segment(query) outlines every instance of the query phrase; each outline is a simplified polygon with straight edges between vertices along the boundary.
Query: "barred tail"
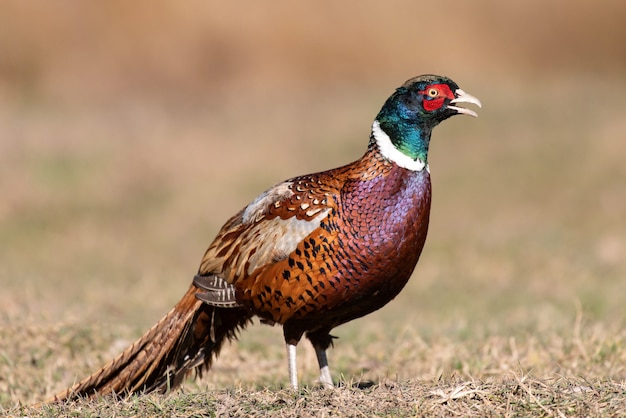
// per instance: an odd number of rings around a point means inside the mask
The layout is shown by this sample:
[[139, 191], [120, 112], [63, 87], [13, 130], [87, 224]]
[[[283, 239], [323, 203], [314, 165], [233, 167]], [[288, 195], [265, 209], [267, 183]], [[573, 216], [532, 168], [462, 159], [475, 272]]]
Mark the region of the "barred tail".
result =
[[141, 392], [166, 392], [179, 386], [188, 373], [195, 369], [199, 373], [210, 367], [213, 360], [218, 354], [225, 340], [236, 339], [238, 330], [244, 328], [251, 318], [243, 309], [224, 308], [209, 306], [196, 298], [197, 287], [192, 285], [185, 295], [169, 313], [155, 325], [142, 337], [114, 359], [90, 376], [71, 387], [57, 394], [46, 402], [55, 402], [93, 396], [114, 394], [120, 396]]

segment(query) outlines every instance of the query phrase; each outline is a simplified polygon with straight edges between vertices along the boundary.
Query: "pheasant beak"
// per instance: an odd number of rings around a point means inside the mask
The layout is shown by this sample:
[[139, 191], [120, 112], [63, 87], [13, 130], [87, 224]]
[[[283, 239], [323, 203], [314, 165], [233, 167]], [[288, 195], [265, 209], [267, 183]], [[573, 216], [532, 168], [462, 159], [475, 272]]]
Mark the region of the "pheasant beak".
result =
[[[482, 107], [481, 103], [479, 99], [467, 93], [460, 89], [455, 90], [455, 98], [449, 102], [450, 104], [463, 103], [471, 103], [476, 105], [480, 108]], [[472, 110], [466, 108], [455, 106], [448, 105], [448, 108], [455, 110], [460, 114], [464, 114], [475, 117], [478, 117], [478, 114]]]

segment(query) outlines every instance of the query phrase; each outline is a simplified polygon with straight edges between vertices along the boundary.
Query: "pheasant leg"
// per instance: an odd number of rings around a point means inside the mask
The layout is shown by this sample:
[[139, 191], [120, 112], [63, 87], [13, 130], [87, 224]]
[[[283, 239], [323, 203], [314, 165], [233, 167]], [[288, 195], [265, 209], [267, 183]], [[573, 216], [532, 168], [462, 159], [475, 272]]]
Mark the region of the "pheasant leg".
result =
[[287, 343], [286, 345], [288, 358], [288, 365], [289, 377], [290, 383], [292, 388], [297, 390], [298, 388], [297, 368], [296, 355], [296, 345], [291, 344]]
[[314, 346], [319, 366], [320, 370], [320, 383], [326, 388], [334, 388], [333, 382], [331, 376], [326, 353], [326, 349], [323, 349], [317, 346]]

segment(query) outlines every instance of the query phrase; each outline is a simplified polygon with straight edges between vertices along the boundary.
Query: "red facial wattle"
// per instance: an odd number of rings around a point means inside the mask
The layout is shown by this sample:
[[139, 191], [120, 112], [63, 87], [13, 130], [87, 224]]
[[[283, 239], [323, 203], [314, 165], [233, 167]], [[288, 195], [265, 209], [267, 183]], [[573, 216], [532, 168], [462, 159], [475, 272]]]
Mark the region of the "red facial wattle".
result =
[[[426, 111], [434, 111], [440, 109], [443, 105], [446, 99], [452, 100], [455, 98], [454, 94], [450, 88], [447, 84], [433, 84], [428, 86], [422, 91], [419, 92], [423, 97], [423, 106]], [[431, 97], [428, 92], [434, 89], [439, 93], [435, 97]]]

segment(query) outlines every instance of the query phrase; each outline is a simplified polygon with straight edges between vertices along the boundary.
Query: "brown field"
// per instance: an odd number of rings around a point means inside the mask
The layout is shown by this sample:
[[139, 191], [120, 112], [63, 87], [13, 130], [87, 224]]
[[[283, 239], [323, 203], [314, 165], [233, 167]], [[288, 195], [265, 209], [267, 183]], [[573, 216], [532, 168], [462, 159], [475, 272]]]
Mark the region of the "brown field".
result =
[[[439, 2], [428, 5], [408, 0], [389, 3], [366, 1], [349, 8], [326, 0], [305, 5], [282, 1], [269, 6], [192, 2], [34, 3], [10, 0], [0, 7], [0, 415], [31, 416], [530, 416], [614, 416], [626, 411], [626, 104], [626, 3], [606, 0], [601, 7], [581, 2]], [[101, 366], [167, 312], [185, 291], [209, 242], [223, 222], [265, 188], [287, 177], [333, 167], [359, 157], [364, 150], [371, 121], [390, 92], [408, 77], [427, 72], [445, 73], [484, 102], [478, 119], [456, 117], [435, 130], [430, 157], [434, 196], [429, 239], [413, 278], [400, 296], [381, 311], [334, 330], [339, 339], [330, 353], [331, 370], [340, 387], [332, 392], [316, 388], [317, 369], [313, 350], [304, 342], [299, 348], [300, 393], [289, 391], [281, 329], [258, 325], [246, 330], [238, 343], [226, 347], [211, 373], [168, 396], [143, 396], [120, 402], [109, 398], [41, 408], [30, 407]]]

